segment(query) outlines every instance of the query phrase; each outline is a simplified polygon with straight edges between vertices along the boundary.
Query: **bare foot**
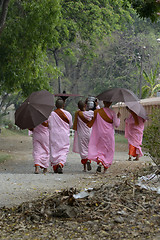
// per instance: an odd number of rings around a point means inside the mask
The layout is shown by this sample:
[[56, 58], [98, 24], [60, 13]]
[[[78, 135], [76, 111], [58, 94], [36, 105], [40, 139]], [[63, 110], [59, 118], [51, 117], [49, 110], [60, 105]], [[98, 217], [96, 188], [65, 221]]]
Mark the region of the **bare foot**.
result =
[[33, 173], [38, 174], [39, 174], [38, 166], [35, 166], [35, 172]]

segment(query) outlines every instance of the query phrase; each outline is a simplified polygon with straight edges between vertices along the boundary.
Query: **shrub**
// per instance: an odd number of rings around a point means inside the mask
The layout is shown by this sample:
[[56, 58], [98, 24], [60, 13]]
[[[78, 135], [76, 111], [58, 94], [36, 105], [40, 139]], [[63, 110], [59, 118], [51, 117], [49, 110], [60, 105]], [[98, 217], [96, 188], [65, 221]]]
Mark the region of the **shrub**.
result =
[[17, 128], [17, 126], [11, 121], [7, 119], [3, 119], [3, 124], [5, 127], [6, 128], [10, 130], [16, 130]]
[[143, 145], [147, 151], [147, 152], [155, 164], [158, 166], [158, 167], [160, 171], [160, 109], [157, 108], [152, 110], [152, 114], [150, 116], [151, 120], [151, 124], [144, 130], [144, 138]]

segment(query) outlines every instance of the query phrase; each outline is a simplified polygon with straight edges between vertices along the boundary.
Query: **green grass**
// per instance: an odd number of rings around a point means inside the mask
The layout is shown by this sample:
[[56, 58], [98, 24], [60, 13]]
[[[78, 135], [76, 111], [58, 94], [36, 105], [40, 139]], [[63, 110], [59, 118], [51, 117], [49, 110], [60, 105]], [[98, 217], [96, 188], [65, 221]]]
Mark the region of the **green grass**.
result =
[[28, 135], [28, 130], [12, 130], [4, 128], [1, 128], [1, 131], [0, 136], [4, 137], [9, 136], [24, 135]]
[[[10, 130], [5, 128], [1, 128], [1, 131], [0, 136], [5, 137], [5, 136], [9, 136], [24, 135], [28, 135], [28, 130]], [[115, 137], [116, 144], [117, 143], [127, 143], [127, 139], [125, 138], [123, 134], [117, 134], [116, 132]]]
[[121, 143], [128, 144], [128, 142], [126, 138], [123, 136], [125, 135], [119, 134], [116, 133], [115, 136], [115, 142], [117, 143]]
[[6, 154], [1, 154], [0, 152], [0, 163], [2, 163], [10, 158], [10, 155]]

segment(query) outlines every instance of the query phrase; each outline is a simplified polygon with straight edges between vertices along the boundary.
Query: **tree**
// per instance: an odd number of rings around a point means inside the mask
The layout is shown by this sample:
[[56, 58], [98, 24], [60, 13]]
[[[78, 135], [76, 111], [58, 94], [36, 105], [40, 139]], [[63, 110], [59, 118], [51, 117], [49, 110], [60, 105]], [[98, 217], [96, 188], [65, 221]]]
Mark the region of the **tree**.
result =
[[[134, 12], [128, 0], [117, 0], [113, 1], [107, 0], [79, 0], [75, 1], [67, 0], [50, 0], [46, 1], [40, 0], [34, 1], [20, 0], [10, 0], [9, 10], [0, 43], [0, 83], [1, 91], [13, 92], [22, 90], [23, 95], [27, 96], [32, 91], [38, 90], [42, 88], [50, 89], [50, 81], [55, 87], [55, 80], [59, 77], [59, 82], [63, 81], [64, 83], [75, 86], [81, 79], [82, 68], [86, 62], [92, 65], [93, 56], [95, 56], [96, 45], [105, 37], [113, 32], [118, 30], [122, 31], [126, 28], [127, 22], [132, 20], [132, 16]], [[73, 66], [72, 79], [68, 76], [70, 66]], [[67, 59], [71, 59], [72, 64], [69, 66]], [[46, 49], [50, 49], [50, 54], [46, 54]], [[0, 0], [1, 4], [7, 0]], [[60, 86], [58, 91], [61, 91]], [[53, 55], [51, 59], [51, 52]]]
[[[143, 68], [151, 68], [159, 59], [154, 60], [158, 55], [158, 48], [154, 42], [156, 38], [156, 30], [158, 35], [159, 25], [148, 20], [143, 20], [137, 17], [137, 16], [133, 10], [124, 11], [124, 16], [123, 20], [116, 24], [116, 19], [118, 14], [115, 10], [115, 15], [114, 24], [109, 26], [111, 31], [105, 33], [113, 33], [103, 35], [103, 32], [99, 31], [102, 33], [100, 39], [97, 31], [95, 35], [86, 30], [90, 24], [90, 20], [83, 25], [83, 13], [80, 20], [78, 14], [74, 15], [74, 11], [78, 11], [71, 1], [64, 1], [62, 9], [62, 16], [63, 20], [66, 25], [68, 36], [69, 41], [65, 38], [61, 39], [61, 44], [56, 48], [52, 48], [53, 52], [56, 52], [56, 62], [58, 62], [58, 68], [62, 73], [60, 78], [61, 86], [69, 92], [78, 92], [84, 94], [97, 94], [105, 88], [119, 86], [129, 88], [138, 94], [139, 86], [139, 72], [137, 55], [138, 51], [140, 53], [144, 43], [146, 47], [146, 55], [143, 61]], [[71, 26], [76, 19], [72, 33], [73, 38], [69, 38], [70, 34], [70, 30], [67, 26]], [[86, 11], [85, 5], [80, 5], [84, 9], [80, 11], [80, 7], [78, 8], [81, 13]], [[122, 8], [122, 5], [117, 1], [113, 1], [110, 5], [119, 4]], [[83, 31], [80, 27], [84, 25], [87, 28]], [[128, 13], [130, 17], [128, 24], [127, 21]], [[91, 35], [89, 37], [86, 33], [86, 38], [84, 38], [86, 32]], [[123, 4], [123, 9], [128, 9]], [[80, 3], [82, 1], [77, 1], [76, 4]], [[112, 14], [110, 20], [112, 22]], [[108, 3], [106, 0], [106, 7]], [[147, 54], [151, 56], [148, 58]], [[101, 21], [99, 18], [98, 23]], [[71, 9], [74, 6], [74, 10]], [[96, 18], [98, 19], [99, 14]]]
[[152, 22], [158, 21], [160, 14], [160, 1], [158, 0], [129, 0], [132, 5], [132, 6], [136, 11], [139, 16], [144, 19], [145, 18], [149, 18], [153, 21]]
[[4, 28], [7, 15], [8, 11], [8, 8], [10, 0], [0, 0], [0, 11], [1, 9], [0, 14], [0, 37], [2, 33], [2, 32]]
[[[73, 65], [73, 57], [76, 63], [74, 66], [74, 74], [72, 74], [72, 83], [75, 82], [77, 83], [80, 70], [78, 67], [82, 66], [82, 62], [88, 58], [92, 58], [94, 54], [95, 47], [98, 41], [103, 39], [104, 36], [111, 34], [112, 31], [118, 29], [124, 29], [126, 22], [132, 19], [130, 15], [131, 10], [128, 5], [127, 11], [124, 6], [123, 1], [119, 0], [113, 1], [105, 0], [107, 1], [99, 0], [80, 0], [76, 1], [66, 0], [61, 1], [61, 16], [58, 27], [56, 27], [57, 31], [56, 38], [57, 36], [57, 42], [54, 42], [53, 47], [49, 50], [52, 52], [55, 62], [56, 66], [60, 69], [65, 69], [63, 68], [69, 64], [63, 62], [64, 58], [67, 59], [67, 56], [72, 59], [72, 67]], [[61, 90], [61, 77], [59, 77], [59, 93]], [[66, 79], [68, 71], [63, 71], [65, 77]], [[74, 52], [72, 46], [77, 48]], [[76, 78], [74, 82], [73, 77]]]
[[6, 26], [1, 36], [0, 47], [0, 91], [13, 92], [18, 90], [22, 90], [23, 95], [27, 96], [33, 91], [39, 90], [43, 88], [50, 89], [49, 80], [57, 74], [55, 69], [50, 65], [49, 66], [48, 58], [46, 54], [46, 49], [52, 42], [56, 32], [55, 27], [57, 24], [59, 13], [59, 8], [60, 8], [58, 0], [54, 0], [42, 1], [44, 0], [31, 1], [23, 0], [25, 1], [10, 0], [10, 6], [6, 22]]
[[159, 67], [159, 63], [157, 63], [156, 69], [153, 71], [151, 68], [150, 74], [146, 74], [148, 73], [145, 71], [143, 71], [143, 75], [145, 80], [147, 84], [142, 87], [142, 93], [143, 91], [142, 96], [143, 98], [148, 97], [152, 97], [156, 95], [156, 94], [160, 89], [160, 81], [158, 79], [158, 73]]
[[[148, 69], [153, 68], [158, 59], [159, 46], [156, 40], [156, 33], [149, 31], [153, 29], [151, 24], [149, 29], [149, 24], [148, 21], [142, 25], [142, 30], [141, 28], [138, 32], [137, 28], [143, 20], [139, 20], [140, 22], [133, 23], [133, 26], [129, 25], [126, 31], [121, 32], [119, 31], [113, 32], [111, 37], [106, 37], [103, 41], [99, 42], [95, 52], [95, 56], [93, 60], [84, 61], [80, 75], [81, 77], [78, 84], [80, 90], [83, 86], [83, 91], [81, 90], [84, 94], [91, 94], [96, 95], [105, 89], [112, 87], [124, 87], [130, 89], [138, 95], [139, 85], [139, 77], [140, 77], [138, 57], [137, 53], [141, 54], [141, 50], [144, 44], [146, 45], [145, 54], [143, 57], [143, 69]], [[140, 30], [143, 33], [139, 33]], [[69, 60], [68, 63], [69, 66]]]

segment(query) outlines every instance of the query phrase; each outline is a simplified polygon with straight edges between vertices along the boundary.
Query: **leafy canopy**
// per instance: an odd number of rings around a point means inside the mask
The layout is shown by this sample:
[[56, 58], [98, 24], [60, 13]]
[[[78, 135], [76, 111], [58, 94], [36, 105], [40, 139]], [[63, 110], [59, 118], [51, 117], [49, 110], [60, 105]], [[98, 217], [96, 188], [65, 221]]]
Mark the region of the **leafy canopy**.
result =
[[55, 27], [57, 23], [59, 15], [59, 0], [49, 0], [45, 1], [41, 0], [33, 1], [29, 1], [25, 0], [21, 1], [15, 0], [10, 1], [8, 16], [6, 23], [6, 26], [1, 36], [0, 45], [0, 91], [14, 92], [12, 91], [23, 89], [24, 95], [27, 95], [33, 91], [38, 90], [42, 88], [49, 88], [49, 83], [48, 79], [50, 75], [54, 73], [54, 69], [49, 66], [48, 63], [46, 52], [47, 47], [52, 43], [55, 32]]

